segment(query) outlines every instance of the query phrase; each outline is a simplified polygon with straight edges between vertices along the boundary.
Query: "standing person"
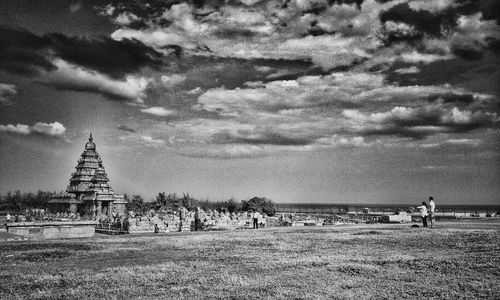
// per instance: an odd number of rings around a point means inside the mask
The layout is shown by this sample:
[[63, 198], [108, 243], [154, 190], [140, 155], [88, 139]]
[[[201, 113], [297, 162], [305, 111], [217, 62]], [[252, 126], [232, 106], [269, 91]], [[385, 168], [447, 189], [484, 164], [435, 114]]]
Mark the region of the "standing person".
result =
[[429, 199], [429, 217], [431, 224], [431, 228], [434, 228], [435, 226], [435, 203], [433, 198], [432, 195]]
[[423, 225], [424, 228], [427, 228], [427, 218], [428, 214], [427, 205], [425, 201], [421, 203], [423, 204], [422, 205], [417, 207], [420, 211]]
[[6, 219], [7, 223], [10, 223], [11, 221], [11, 215], [8, 213], [7, 212]]
[[254, 229], [258, 229], [258, 213], [259, 212], [255, 211], [252, 213], [253, 223], [253, 227]]

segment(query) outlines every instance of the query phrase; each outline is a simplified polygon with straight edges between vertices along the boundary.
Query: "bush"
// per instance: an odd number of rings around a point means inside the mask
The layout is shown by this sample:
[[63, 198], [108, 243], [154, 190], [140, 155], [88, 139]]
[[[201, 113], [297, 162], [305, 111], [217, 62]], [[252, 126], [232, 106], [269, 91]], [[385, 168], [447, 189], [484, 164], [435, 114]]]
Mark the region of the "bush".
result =
[[272, 200], [268, 199], [264, 197], [253, 197], [253, 198], [247, 201], [242, 201], [242, 209], [245, 211], [256, 211], [260, 213], [263, 213], [269, 216], [273, 216], [276, 212], [276, 207]]

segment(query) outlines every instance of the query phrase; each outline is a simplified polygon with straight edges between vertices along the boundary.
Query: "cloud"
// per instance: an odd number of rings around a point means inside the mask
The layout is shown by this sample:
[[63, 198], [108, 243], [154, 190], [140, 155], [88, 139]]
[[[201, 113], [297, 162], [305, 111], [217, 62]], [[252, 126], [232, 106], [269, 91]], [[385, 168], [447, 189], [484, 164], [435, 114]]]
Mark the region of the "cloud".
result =
[[165, 144], [165, 141], [161, 139], [156, 139], [150, 136], [140, 136], [140, 138], [145, 145], [150, 146], [156, 146]]
[[40, 37], [32, 33], [22, 29], [16, 29], [0, 25], [0, 69], [8, 72], [25, 76], [34, 76], [40, 74], [41, 71], [49, 71], [56, 68], [47, 57], [48, 54], [46, 49], [50, 44], [50, 40], [45, 37]]
[[134, 103], [142, 103], [145, 96], [145, 92], [150, 80], [144, 77], [137, 77], [130, 75], [123, 80], [115, 80], [103, 74], [76, 66], [62, 60], [56, 60], [53, 64], [57, 66], [57, 70], [49, 73], [45, 75], [41, 82], [55, 87], [59, 89], [67, 90], [91, 92], [101, 94], [111, 99], [123, 100], [127, 100]]
[[212, 135], [212, 142], [216, 144], [244, 144], [267, 145], [280, 145], [284, 146], [303, 145], [307, 145], [313, 142], [312, 138], [299, 135], [287, 134], [287, 132], [280, 132], [279, 128], [270, 126], [265, 126], [259, 127], [259, 126], [250, 131], [241, 131], [233, 133], [228, 130], [225, 130]]
[[119, 80], [130, 74], [137, 73], [145, 68], [158, 69], [163, 66], [165, 57], [159, 52], [137, 40], [122, 39], [118, 41], [107, 37], [96, 38], [70, 37], [58, 33], [54, 33], [38, 36], [26, 30], [0, 26], [0, 69], [16, 74], [27, 76], [35, 76], [57, 68], [53, 61], [61, 59], [76, 65], [102, 73]]
[[74, 13], [78, 11], [82, 8], [82, 3], [80, 2], [76, 2], [71, 4], [70, 3], [69, 9], [70, 13]]
[[421, 63], [428, 64], [436, 61], [443, 60], [448, 60], [453, 58], [453, 56], [451, 55], [428, 54], [424, 53], [420, 53], [416, 51], [411, 51], [413, 52], [402, 53], [400, 56], [401, 60], [408, 63]]
[[123, 125], [119, 125], [117, 128], [117, 129], [133, 133], [137, 132], [134, 129], [122, 124]]
[[137, 73], [146, 67], [157, 69], [163, 65], [163, 55], [159, 52], [151, 48], [136, 40], [123, 39], [118, 41], [107, 37], [97, 38], [70, 37], [60, 34], [50, 34], [45, 36], [50, 40], [50, 47], [52, 54], [70, 63], [105, 74], [113, 78], [118, 79], [124, 78], [129, 74]]
[[185, 75], [177, 74], [173, 74], [168, 76], [166, 75], [161, 76], [161, 81], [167, 85], [172, 86], [176, 85], [185, 81], [187, 77]]
[[152, 115], [162, 117], [175, 115], [176, 113], [175, 111], [166, 109], [167, 108], [161, 107], [148, 107], [150, 108], [142, 109], [141, 108], [141, 112]]
[[454, 145], [464, 145], [477, 146], [482, 142], [478, 139], [449, 139], [444, 142], [444, 143]]
[[[310, 61], [326, 70], [362, 64], [368, 69], [374, 66], [382, 67], [380, 63], [390, 65], [398, 61], [429, 63], [452, 58], [456, 55], [467, 57], [471, 49], [482, 52], [498, 34], [498, 26], [491, 15], [487, 21], [480, 17], [488, 10], [484, 4], [454, 2], [450, 0], [430, 1], [343, 1], [301, 0], [284, 3], [259, 1], [251, 1], [250, 6], [240, 1], [219, 3], [206, 1], [202, 3], [183, 3], [173, 2], [146, 5], [120, 3], [119, 12], [104, 13], [112, 16], [113, 20], [125, 12], [132, 13], [146, 20], [141, 28], [131, 28], [125, 25], [113, 32], [112, 37], [117, 40], [137, 39], [161, 52], [175, 45], [183, 48], [189, 54], [247, 59], [300, 60]], [[111, 7], [104, 7], [102, 12], [109, 11]]]
[[202, 89], [199, 87], [197, 87], [193, 89], [186, 92], [186, 93], [190, 95], [194, 95], [197, 94], [202, 93]]
[[403, 22], [409, 25], [413, 26], [418, 30], [432, 35], [439, 36], [441, 31], [441, 25], [442, 21], [441, 17], [430, 12], [426, 10], [416, 10], [412, 9], [408, 3], [400, 3], [381, 13], [380, 18], [382, 22], [392, 21], [395, 22]]
[[52, 123], [46, 124], [48, 123], [39, 122], [35, 123], [32, 127], [24, 124], [20, 124], [14, 125], [10, 124], [4, 125], [0, 125], [0, 132], [5, 132], [24, 135], [31, 135], [29, 134], [37, 135], [53, 137], [59, 137], [63, 136], [66, 130], [64, 125], [56, 121]]
[[420, 0], [416, 0], [418, 1], [414, 1], [408, 2], [408, 5], [412, 10], [417, 11], [423, 10], [428, 11], [434, 14], [438, 14], [444, 10], [456, 5], [454, 0], [436, 0], [432, 1]]
[[269, 71], [273, 70], [273, 68], [268, 66], [254, 66], [255, 70], [259, 72], [264, 73], [271, 72]]
[[328, 6], [328, 1], [324, 0], [297, 0], [296, 3], [298, 8], [304, 12], [319, 12], [326, 9]]
[[402, 74], [416, 74], [420, 72], [420, 70], [419, 68], [415, 66], [410, 66], [412, 67], [405, 68], [401, 68], [394, 70], [395, 73]]
[[16, 95], [17, 95], [17, 90], [16, 86], [12, 84], [0, 83], [0, 104], [4, 105], [8, 105], [12, 104], [12, 102], [10, 98]]
[[498, 120], [495, 113], [485, 113], [478, 111], [460, 110], [456, 107], [450, 108], [438, 104], [436, 105], [429, 105], [416, 108], [402, 107], [396, 107], [389, 111], [377, 113], [366, 114], [356, 110], [344, 110], [341, 114], [350, 121], [346, 129], [353, 132], [369, 135], [391, 135], [421, 139], [427, 136], [439, 133], [458, 133], [469, 132], [476, 129], [493, 126]]
[[488, 40], [500, 40], [500, 29], [497, 23], [493, 20], [484, 21], [481, 13], [477, 13], [469, 16], [460, 16], [457, 23], [458, 23], [456, 32], [450, 38], [451, 49], [453, 53], [465, 59], [470, 60], [479, 59], [482, 55], [483, 49], [489, 47]]
[[337, 134], [335, 134], [330, 137], [321, 138], [316, 142], [321, 145], [333, 146], [350, 147], [348, 146], [355, 147], [368, 147], [372, 145], [371, 143], [367, 143], [364, 138], [363, 136], [347, 137], [341, 136]]
[[125, 142], [128, 144], [133, 144], [143, 147], [141, 146], [152, 147], [162, 147], [166, 148], [168, 143], [164, 140], [160, 138], [156, 138], [146, 134], [147, 135], [131, 135], [123, 136], [119, 138], [120, 140]]
[[140, 20], [140, 18], [134, 14], [129, 12], [124, 12], [120, 14], [114, 19], [114, 22], [119, 25], [126, 26], [131, 24]]
[[482, 143], [480, 139], [472, 139], [465, 138], [461, 139], [449, 139], [436, 143], [429, 143], [421, 144], [420, 147], [427, 149], [437, 148], [450, 147], [476, 147], [480, 145]]
[[7, 132], [25, 135], [27, 135], [31, 133], [31, 129], [30, 126], [23, 124], [19, 124], [15, 125], [15, 126], [11, 124], [3, 125], [0, 124], [0, 132]]

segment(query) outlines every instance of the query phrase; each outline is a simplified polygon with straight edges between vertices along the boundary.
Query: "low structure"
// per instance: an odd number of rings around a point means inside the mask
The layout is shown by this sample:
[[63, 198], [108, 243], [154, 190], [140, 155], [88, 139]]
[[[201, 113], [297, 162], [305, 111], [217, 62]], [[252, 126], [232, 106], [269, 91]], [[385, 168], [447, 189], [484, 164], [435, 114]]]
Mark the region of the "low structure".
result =
[[98, 221], [71, 221], [67, 222], [27, 222], [7, 223], [6, 225], [7, 232], [35, 239], [46, 239], [69, 238], [92, 237], [95, 233], [95, 227]]
[[405, 212], [397, 212], [393, 215], [385, 215], [381, 217], [381, 221], [383, 222], [392, 223], [407, 223], [412, 221], [411, 216], [411, 215]]
[[81, 215], [91, 219], [95, 219], [103, 215], [110, 217], [118, 215], [123, 216], [126, 211], [126, 203], [123, 196], [116, 193], [111, 189], [108, 178], [100, 157], [96, 150], [96, 145], [93, 141], [92, 133], [85, 145], [85, 149], [77, 163], [75, 172], [71, 174], [70, 183], [67, 188], [66, 192], [55, 197], [49, 202], [53, 211], [68, 212]]

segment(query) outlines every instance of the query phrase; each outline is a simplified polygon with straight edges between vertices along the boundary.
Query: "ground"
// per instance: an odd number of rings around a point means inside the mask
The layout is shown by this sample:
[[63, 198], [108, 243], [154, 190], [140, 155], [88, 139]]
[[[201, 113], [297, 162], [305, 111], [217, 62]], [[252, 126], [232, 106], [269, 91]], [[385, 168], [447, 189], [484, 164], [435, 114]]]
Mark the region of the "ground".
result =
[[99, 299], [163, 299], [168, 298], [203, 299], [218, 298], [247, 299], [353, 299], [403, 299], [430, 298], [443, 299], [500, 298], [500, 223], [497, 219], [486, 222], [470, 221], [441, 223], [437, 229], [412, 228], [410, 224], [380, 224], [225, 231], [221, 232], [200, 232], [115, 236], [99, 235], [93, 238], [38, 241], [0, 241], [0, 299]]

